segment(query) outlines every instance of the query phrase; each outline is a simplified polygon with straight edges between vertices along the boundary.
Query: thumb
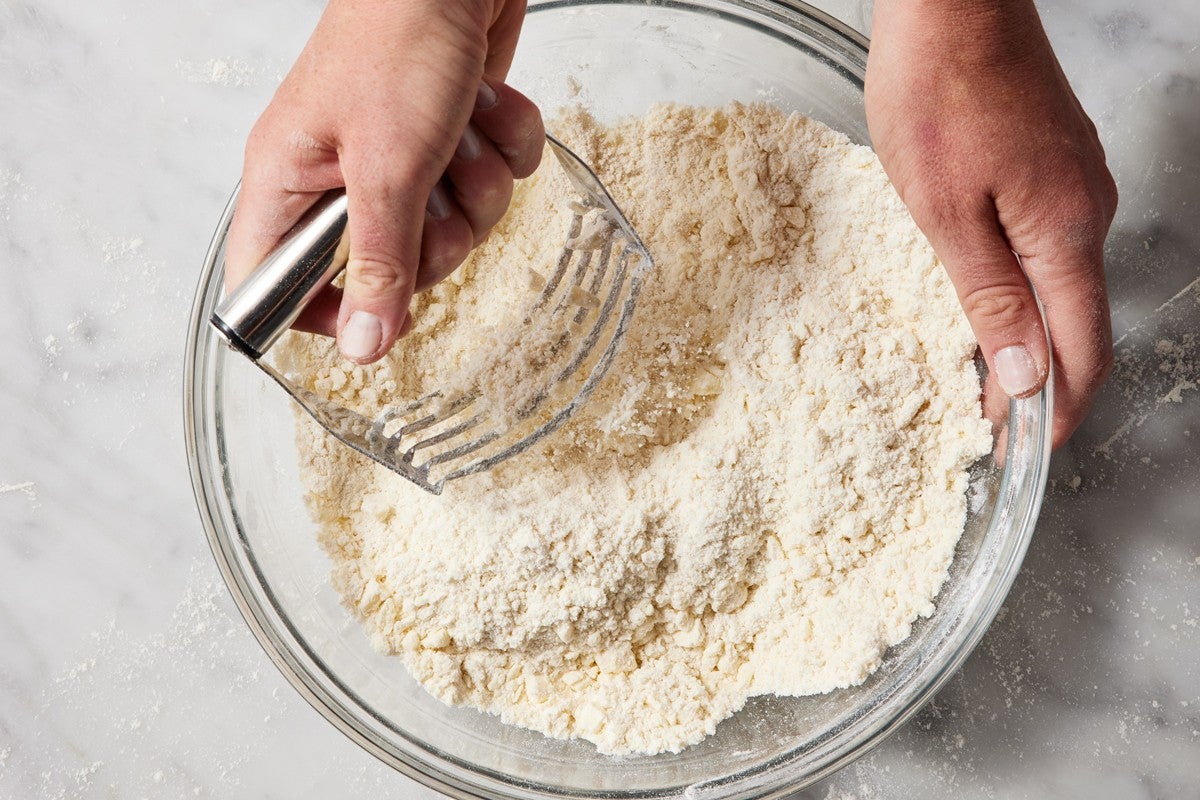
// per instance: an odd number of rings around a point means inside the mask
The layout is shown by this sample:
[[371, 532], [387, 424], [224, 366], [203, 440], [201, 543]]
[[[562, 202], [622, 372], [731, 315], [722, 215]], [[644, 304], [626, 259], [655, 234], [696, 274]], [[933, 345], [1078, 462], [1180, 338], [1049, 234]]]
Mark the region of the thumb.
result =
[[944, 252], [943, 261], [976, 337], [992, 378], [1007, 396], [1017, 398], [1033, 395], [1044, 386], [1049, 369], [1049, 355], [1043, 323], [1032, 289], [1017, 257], [997, 228], [993, 230], [984, 229], [958, 236], [955, 241], [937, 249]]
[[388, 179], [377, 182], [368, 178], [347, 184], [349, 254], [344, 276], [344, 288], [337, 317], [336, 334], [339, 350], [346, 359], [361, 364], [371, 363], [384, 355], [404, 332], [419, 262], [421, 233], [425, 215], [424, 192], [406, 191], [400, 188], [413, 185], [413, 181]]

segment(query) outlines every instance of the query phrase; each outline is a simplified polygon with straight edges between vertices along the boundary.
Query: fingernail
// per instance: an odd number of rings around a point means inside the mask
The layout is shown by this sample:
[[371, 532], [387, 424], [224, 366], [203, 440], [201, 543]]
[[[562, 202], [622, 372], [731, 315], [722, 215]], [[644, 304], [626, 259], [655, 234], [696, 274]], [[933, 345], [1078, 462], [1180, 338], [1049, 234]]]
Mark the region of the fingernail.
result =
[[344, 356], [351, 360], [360, 361], [373, 356], [379, 349], [382, 339], [382, 324], [379, 318], [373, 314], [360, 310], [352, 313], [344, 327], [338, 340], [339, 348]]
[[481, 81], [477, 91], [477, 96], [474, 109], [483, 111], [488, 110], [495, 106], [498, 101], [498, 93], [485, 81]]
[[1038, 367], [1027, 349], [1022, 344], [1004, 348], [996, 352], [993, 359], [998, 381], [1003, 391], [1010, 397], [1018, 397], [1029, 393], [1038, 386], [1039, 376]]
[[463, 132], [459, 143], [456, 149], [455, 154], [460, 160], [469, 161], [478, 157], [482, 151], [482, 142], [478, 133], [469, 122]]
[[426, 210], [430, 217], [436, 220], [445, 220], [451, 215], [451, 207], [449, 198], [443, 186], [439, 183], [434, 186], [430, 193], [427, 201]]

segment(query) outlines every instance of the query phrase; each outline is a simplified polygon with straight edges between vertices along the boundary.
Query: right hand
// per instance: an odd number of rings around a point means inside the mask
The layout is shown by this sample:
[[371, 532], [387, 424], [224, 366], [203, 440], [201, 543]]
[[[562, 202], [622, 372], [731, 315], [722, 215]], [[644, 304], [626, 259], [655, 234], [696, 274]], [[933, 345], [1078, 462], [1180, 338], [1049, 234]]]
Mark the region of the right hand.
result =
[[440, 281], [457, 267], [507, 211], [514, 179], [528, 176], [537, 168], [544, 145], [544, 127], [534, 103], [503, 83], [511, 63], [526, 3], [490, 0], [331, 0], [307, 45], [250, 134], [246, 147], [241, 193], [226, 247], [226, 284], [229, 289], [240, 283], [325, 191], [345, 186], [348, 198], [349, 257], [343, 291], [328, 289], [303, 313], [296, 327], [336, 337], [343, 356], [359, 364], [379, 359], [409, 327], [408, 308], [412, 293]]
[[880, 160], [911, 213], [945, 264], [990, 369], [984, 393], [985, 408], [993, 419], [1003, 419], [1009, 397], [1027, 397], [1042, 388], [1050, 371], [1049, 353], [1032, 286], [1042, 300], [1054, 350], [1055, 394], [1052, 445], [1061, 446], [1084, 418], [1112, 365], [1112, 339], [1104, 269], [1104, 241], [1116, 208], [1117, 194], [1096, 130], [1071, 89], [1042, 28], [1033, 0], [878, 0], [866, 82], [867, 117]]

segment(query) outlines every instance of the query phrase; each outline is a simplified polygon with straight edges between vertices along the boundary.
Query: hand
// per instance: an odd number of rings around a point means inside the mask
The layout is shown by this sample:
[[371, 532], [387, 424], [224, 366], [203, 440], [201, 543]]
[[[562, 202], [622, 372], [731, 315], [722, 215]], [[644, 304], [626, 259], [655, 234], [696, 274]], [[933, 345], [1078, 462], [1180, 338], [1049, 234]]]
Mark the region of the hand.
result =
[[1070, 88], [1042, 28], [1032, 0], [878, 0], [866, 80], [867, 116], [876, 150], [895, 187], [948, 270], [990, 370], [984, 404], [993, 420], [1003, 415], [1004, 396], [1028, 397], [1043, 387], [1049, 368], [1045, 338], [1030, 283], [1043, 301], [1054, 351], [1056, 379], [1053, 445], [1062, 445], [1083, 419], [1112, 365], [1112, 340], [1103, 264], [1103, 245], [1118, 199], [1095, 129]]
[[343, 356], [359, 364], [378, 360], [408, 328], [408, 305], [414, 291], [433, 285], [455, 269], [503, 215], [511, 197], [513, 180], [533, 173], [544, 147], [544, 129], [535, 105], [502, 82], [510, 66], [526, 3], [498, 0], [331, 0], [307, 45], [248, 138], [239, 203], [230, 230], [226, 253], [226, 283], [235, 287], [325, 191], [346, 186], [350, 249], [343, 292], [329, 289], [304, 312], [296, 327], [336, 336]]

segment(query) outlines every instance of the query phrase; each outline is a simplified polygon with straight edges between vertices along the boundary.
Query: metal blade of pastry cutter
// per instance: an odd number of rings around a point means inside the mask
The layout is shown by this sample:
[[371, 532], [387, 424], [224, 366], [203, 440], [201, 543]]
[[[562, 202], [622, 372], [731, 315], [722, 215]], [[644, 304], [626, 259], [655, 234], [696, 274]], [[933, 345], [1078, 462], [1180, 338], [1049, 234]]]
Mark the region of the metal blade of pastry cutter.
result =
[[479, 410], [480, 387], [449, 395], [438, 392], [389, 409], [373, 419], [319, 397], [262, 358], [314, 297], [344, 268], [348, 254], [346, 197], [343, 191], [327, 193], [250, 276], [218, 305], [210, 322], [231, 346], [251, 359], [335, 438], [436, 495], [448, 481], [485, 470], [531, 447], [563, 424], [586, 400], [610, 366], [633, 313], [642, 282], [653, 265], [649, 252], [591, 168], [557, 139], [548, 135], [547, 142], [578, 194], [568, 235], [552, 274], [532, 300], [522, 325], [560, 330], [541, 369], [546, 383], [508, 419], [498, 420]]

